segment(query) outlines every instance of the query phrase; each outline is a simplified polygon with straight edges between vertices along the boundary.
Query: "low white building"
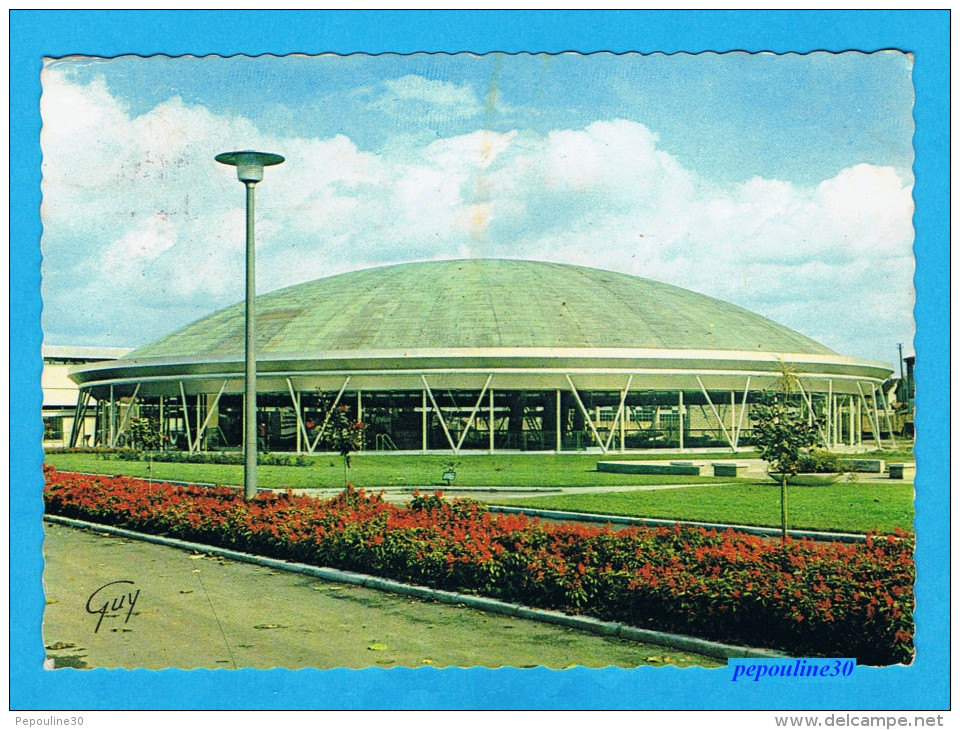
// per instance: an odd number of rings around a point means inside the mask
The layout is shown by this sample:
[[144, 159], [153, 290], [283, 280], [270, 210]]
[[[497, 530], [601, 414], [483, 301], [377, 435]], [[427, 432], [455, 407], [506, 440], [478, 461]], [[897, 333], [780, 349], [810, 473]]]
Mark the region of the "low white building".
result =
[[[42, 345], [43, 367], [41, 378], [43, 397], [42, 413], [44, 429], [43, 448], [62, 448], [68, 446], [73, 428], [79, 393], [78, 385], [67, 376], [70, 368], [78, 365], [115, 360], [131, 351], [126, 348], [86, 347]], [[91, 410], [80, 425], [77, 446], [92, 445], [95, 428], [95, 413]]]

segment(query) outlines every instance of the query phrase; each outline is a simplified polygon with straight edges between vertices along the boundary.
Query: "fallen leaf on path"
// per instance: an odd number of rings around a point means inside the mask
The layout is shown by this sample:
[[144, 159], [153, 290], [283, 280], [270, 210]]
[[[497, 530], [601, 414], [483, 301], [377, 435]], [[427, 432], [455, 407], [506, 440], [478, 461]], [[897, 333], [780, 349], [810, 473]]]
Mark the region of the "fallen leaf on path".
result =
[[46, 598], [46, 605], [50, 605], [58, 603], [57, 599], [48, 598], [47, 600]]
[[60, 650], [77, 647], [72, 643], [66, 642], [57, 642], [48, 646], [44, 647], [49, 650]]
[[427, 665], [431, 665], [434, 663], [433, 660], [429, 659], [425, 659], [421, 661], [421, 664]]
[[580, 665], [578, 665], [574, 663], [570, 664], [568, 664], [568, 665], [563, 668], [565, 669], [570, 669], [575, 668]]
[[368, 650], [379, 651], [387, 650], [389, 648], [387, 645], [379, 643], [374, 643], [367, 647]]
[[206, 557], [202, 554], [196, 554], [188, 556], [190, 560], [202, 559], [200, 558]]
[[199, 569], [195, 569], [190, 572], [194, 573], [199, 573], [202, 571]]
[[252, 628], [259, 629], [270, 629], [287, 628], [287, 626], [276, 624], [258, 624]]
[[182, 594], [189, 594], [195, 592], [192, 590], [180, 590], [179, 593]]

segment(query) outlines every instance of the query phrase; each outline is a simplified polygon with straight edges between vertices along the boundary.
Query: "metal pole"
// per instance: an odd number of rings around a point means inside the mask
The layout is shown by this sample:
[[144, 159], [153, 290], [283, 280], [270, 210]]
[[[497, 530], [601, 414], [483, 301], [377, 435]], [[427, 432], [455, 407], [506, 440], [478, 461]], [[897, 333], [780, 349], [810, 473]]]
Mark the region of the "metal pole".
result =
[[245, 430], [244, 445], [244, 499], [253, 499], [257, 493], [257, 455], [258, 441], [256, 399], [257, 389], [256, 380], [255, 327], [255, 251], [254, 224], [254, 198], [255, 182], [246, 181], [246, 274], [245, 327], [245, 378], [244, 401]]
[[249, 150], [222, 153], [214, 157], [218, 162], [236, 167], [239, 180], [244, 183], [246, 190], [246, 288], [245, 311], [245, 350], [244, 417], [244, 495], [246, 499], [253, 499], [257, 493], [257, 438], [258, 434], [256, 392], [255, 315], [255, 261], [254, 212], [255, 184], [263, 179], [263, 168], [284, 162], [284, 157], [274, 154]]

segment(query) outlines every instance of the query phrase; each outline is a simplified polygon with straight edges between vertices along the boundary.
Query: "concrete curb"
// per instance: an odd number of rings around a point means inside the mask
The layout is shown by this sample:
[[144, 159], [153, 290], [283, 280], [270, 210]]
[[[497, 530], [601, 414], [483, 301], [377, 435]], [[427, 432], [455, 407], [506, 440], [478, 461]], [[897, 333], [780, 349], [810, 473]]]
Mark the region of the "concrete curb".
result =
[[[707, 529], [724, 530], [730, 529], [752, 535], [778, 537], [782, 534], [780, 529], [745, 525], [647, 518], [575, 512], [519, 507], [488, 505], [488, 509], [492, 512], [523, 514], [534, 517], [580, 522], [608, 523], [635, 526], [647, 526], [652, 527], [682, 525], [700, 527]], [[853, 543], [866, 541], [866, 535], [854, 533], [840, 533], [803, 530], [787, 530], [790, 536], [796, 538], [809, 538], [814, 540]]]
[[570, 615], [548, 610], [532, 608], [491, 598], [476, 596], [406, 584], [383, 578], [331, 568], [319, 567], [255, 555], [199, 543], [195, 543], [54, 515], [44, 515], [43, 519], [51, 523], [114, 535], [179, 549], [215, 555], [233, 560], [310, 576], [333, 582], [345, 583], [453, 605], [461, 605], [478, 610], [563, 626], [604, 636], [613, 636], [627, 640], [646, 642], [721, 659], [736, 658], [782, 658], [788, 655], [772, 650], [725, 644], [689, 636], [649, 630], [583, 616]]

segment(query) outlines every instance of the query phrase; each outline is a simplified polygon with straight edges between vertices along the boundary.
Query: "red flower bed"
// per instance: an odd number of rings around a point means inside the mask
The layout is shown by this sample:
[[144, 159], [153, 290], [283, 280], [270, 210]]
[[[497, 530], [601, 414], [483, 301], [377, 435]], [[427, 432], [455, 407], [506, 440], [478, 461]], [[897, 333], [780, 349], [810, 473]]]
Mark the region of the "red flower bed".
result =
[[477, 502], [419, 495], [404, 507], [352, 489], [326, 502], [298, 495], [265, 493], [246, 503], [236, 490], [153, 484], [140, 479], [60, 473], [46, 465], [46, 512], [290, 560], [362, 572], [432, 587], [474, 593], [535, 606], [580, 613], [648, 628], [692, 634], [711, 639], [777, 648], [796, 654], [852, 657], [869, 664], [908, 663], [913, 656], [913, 540], [906, 534], [872, 537], [862, 544], [779, 542], [728, 531], [722, 533], [691, 527], [612, 529], [577, 525], [541, 524], [522, 515], [492, 514]]

